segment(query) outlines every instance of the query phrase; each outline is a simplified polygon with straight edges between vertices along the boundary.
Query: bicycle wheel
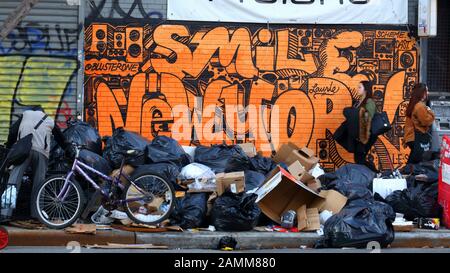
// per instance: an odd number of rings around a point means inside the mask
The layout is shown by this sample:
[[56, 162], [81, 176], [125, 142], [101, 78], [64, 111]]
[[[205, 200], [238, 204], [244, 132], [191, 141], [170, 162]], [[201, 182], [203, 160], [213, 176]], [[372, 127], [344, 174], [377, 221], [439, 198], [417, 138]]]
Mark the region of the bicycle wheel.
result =
[[133, 181], [134, 185], [131, 183], [125, 188], [123, 198], [125, 201], [125, 210], [128, 216], [133, 222], [150, 225], [154, 225], [160, 223], [169, 217], [175, 205], [175, 192], [172, 184], [156, 174], [149, 172], [139, 172], [141, 173], [134, 174], [131, 180]]
[[57, 199], [65, 183], [65, 176], [54, 176], [47, 179], [40, 188], [34, 200], [32, 201], [34, 214], [38, 217], [39, 221], [46, 225], [48, 227], [54, 229], [62, 229], [70, 226], [79, 218], [85, 204], [85, 198], [81, 186], [75, 181], [69, 181], [69, 185], [63, 201]]

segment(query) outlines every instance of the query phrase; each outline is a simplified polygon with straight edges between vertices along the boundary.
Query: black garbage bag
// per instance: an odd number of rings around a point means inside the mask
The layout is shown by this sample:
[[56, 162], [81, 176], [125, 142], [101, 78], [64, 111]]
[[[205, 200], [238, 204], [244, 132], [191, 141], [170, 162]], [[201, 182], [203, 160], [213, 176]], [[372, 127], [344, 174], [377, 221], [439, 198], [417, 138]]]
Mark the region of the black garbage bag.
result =
[[420, 183], [414, 187], [410, 187], [401, 191], [395, 191], [385, 198], [386, 202], [393, 207], [395, 212], [404, 214], [405, 219], [409, 221], [422, 217], [440, 218], [441, 214], [441, 208], [438, 202], [438, 182], [431, 185]]
[[103, 157], [108, 160], [113, 169], [117, 169], [119, 168], [124, 156], [122, 153], [130, 150], [134, 150], [138, 151], [138, 155], [128, 158], [126, 163], [135, 167], [145, 164], [146, 148], [150, 141], [144, 138], [136, 133], [127, 131], [122, 128], [117, 128], [114, 132], [112, 136], [107, 138], [105, 148], [103, 152]]
[[155, 163], [170, 162], [176, 164], [180, 168], [181, 168], [193, 162], [192, 158], [186, 153], [176, 140], [169, 137], [163, 136], [156, 136], [152, 141], [147, 147], [147, 156], [150, 162]]
[[175, 190], [177, 191], [181, 190], [185, 190], [179, 186], [176, 180], [180, 172], [178, 166], [172, 163], [156, 163], [154, 164], [147, 164], [139, 166], [135, 169], [134, 173], [149, 172], [151, 172], [159, 176], [169, 182], [173, 185]]
[[332, 183], [336, 184], [337, 182], [334, 181], [344, 179], [350, 181], [354, 184], [360, 184], [365, 186], [366, 188], [371, 189], [373, 180], [375, 178], [376, 174], [367, 167], [363, 165], [353, 164], [348, 164], [338, 169], [332, 173], [327, 173], [317, 178], [321, 181], [322, 185], [327, 185]]
[[[90, 126], [88, 123], [77, 120], [67, 122], [68, 128], [63, 131], [63, 134], [67, 142], [85, 146], [85, 149], [100, 155], [102, 154], [102, 144], [101, 137], [96, 129]], [[71, 169], [71, 164], [64, 156], [64, 151], [52, 138], [51, 145], [49, 161], [49, 164], [48, 168], [50, 172], [59, 173], [64, 173]]]
[[[80, 151], [79, 160], [94, 169], [106, 175], [109, 175], [112, 171], [112, 170], [108, 162], [104, 158], [97, 154], [88, 150], [84, 149]], [[90, 172], [89, 175], [92, 175], [92, 172]]]
[[265, 176], [261, 173], [254, 171], [250, 170], [246, 170], [245, 172], [244, 170], [245, 178], [245, 190], [248, 191], [257, 188], [262, 185], [265, 180]]
[[215, 200], [211, 213], [212, 223], [218, 231], [250, 231], [257, 225], [261, 210], [255, 202], [257, 198], [257, 194], [247, 194], [243, 193], [237, 194], [227, 191]]
[[413, 168], [412, 175], [416, 176], [417, 175], [422, 175], [426, 177], [427, 178], [423, 181], [429, 183], [433, 183], [438, 181], [439, 169], [440, 160], [438, 158], [437, 160], [422, 162], [413, 165]]
[[227, 173], [232, 172], [236, 172], [250, 170], [251, 168], [251, 164], [250, 159], [247, 155], [239, 153], [235, 153], [229, 158], [224, 171]]
[[234, 169], [234, 166], [230, 165], [227, 170], [227, 167], [233, 157], [233, 160], [238, 160], [243, 158], [247, 158], [241, 147], [237, 145], [230, 146], [224, 145], [214, 145], [210, 147], [200, 146], [196, 148], [195, 153], [194, 162], [200, 163], [209, 167], [216, 173], [220, 173]]
[[338, 179], [340, 180], [336, 180], [331, 184], [329, 184], [324, 187], [324, 189], [329, 190], [335, 190], [346, 196], [349, 202], [355, 200], [361, 199], [368, 200], [374, 200], [372, 194], [372, 192], [364, 185], [356, 183], [354, 183], [351, 181], [343, 179]]
[[52, 173], [66, 173], [70, 170], [71, 166], [71, 162], [65, 158], [65, 153], [63, 149], [55, 142], [57, 141], [52, 140], [51, 144], [49, 160], [48, 167], [48, 171]]
[[271, 171], [277, 167], [277, 165], [271, 158], [258, 155], [256, 155], [256, 156], [249, 159], [250, 161], [250, 166], [251, 170], [259, 172], [265, 175], [269, 174]]
[[176, 199], [175, 207], [170, 217], [170, 224], [173, 225], [179, 226], [184, 229], [187, 229], [201, 227], [203, 224], [206, 216], [208, 195], [205, 193], [187, 193], [184, 197], [180, 199]]
[[84, 145], [87, 150], [91, 151], [100, 155], [102, 154], [102, 141], [98, 131], [94, 128], [89, 125], [88, 123], [80, 121], [72, 121], [68, 123], [68, 127], [63, 133], [67, 141], [81, 145]]
[[324, 236], [316, 245], [316, 247], [321, 247], [338, 248], [347, 247], [366, 248], [368, 243], [374, 241], [379, 243], [383, 247], [387, 247], [394, 239], [394, 232], [392, 223], [395, 219], [395, 213], [391, 206], [384, 203], [359, 199], [351, 202], [339, 213], [334, 215], [327, 220], [324, 225]]

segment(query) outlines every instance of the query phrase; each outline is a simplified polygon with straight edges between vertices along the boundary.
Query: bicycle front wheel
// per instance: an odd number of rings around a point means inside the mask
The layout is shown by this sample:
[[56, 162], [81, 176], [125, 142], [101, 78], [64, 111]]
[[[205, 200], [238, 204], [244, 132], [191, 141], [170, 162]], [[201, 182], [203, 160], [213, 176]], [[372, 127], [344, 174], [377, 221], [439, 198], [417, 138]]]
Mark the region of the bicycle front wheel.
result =
[[55, 176], [47, 179], [40, 188], [33, 202], [33, 210], [39, 221], [48, 227], [54, 229], [62, 229], [72, 225], [81, 215], [85, 202], [85, 197], [81, 186], [76, 182], [70, 180], [66, 190], [63, 194], [65, 198], [57, 198], [63, 189], [65, 181], [65, 177], [61, 176]]
[[128, 216], [133, 222], [149, 225], [154, 225], [160, 223], [169, 217], [174, 207], [175, 197], [175, 192], [172, 184], [161, 177], [150, 172], [142, 172], [134, 175], [133, 183], [130, 183], [125, 189], [123, 198], [125, 201], [125, 210]]

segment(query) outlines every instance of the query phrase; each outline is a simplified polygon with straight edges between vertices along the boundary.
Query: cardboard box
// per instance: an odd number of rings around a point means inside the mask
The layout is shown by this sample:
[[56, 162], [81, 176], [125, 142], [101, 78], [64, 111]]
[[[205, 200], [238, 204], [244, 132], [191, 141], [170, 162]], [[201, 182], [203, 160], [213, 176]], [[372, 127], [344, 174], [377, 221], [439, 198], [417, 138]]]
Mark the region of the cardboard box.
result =
[[257, 154], [256, 148], [253, 143], [241, 143], [243, 144], [238, 144], [242, 149], [247, 156], [252, 157], [256, 156]]
[[307, 208], [306, 205], [302, 205], [297, 211], [297, 215], [298, 229], [300, 231], [315, 231], [320, 229], [320, 221], [319, 212], [317, 208]]
[[321, 183], [320, 180], [316, 179], [314, 179], [307, 182], [308, 189], [309, 188], [313, 190], [313, 191], [318, 192], [321, 187]]
[[245, 191], [245, 175], [243, 171], [239, 172], [225, 173], [220, 173], [216, 175], [216, 180], [217, 192], [219, 196], [223, 194], [227, 189], [230, 189], [230, 191], [237, 194]]
[[312, 180], [314, 180], [314, 178], [311, 174], [307, 172], [301, 163], [297, 160], [295, 162], [288, 166], [288, 169], [289, 171], [297, 180], [302, 182], [306, 184]]
[[277, 152], [273, 158], [274, 161], [278, 163], [285, 162], [288, 166], [298, 160], [302, 165], [305, 169], [307, 171], [311, 170], [319, 161], [319, 158], [315, 157], [314, 152], [306, 147], [300, 148], [293, 143], [289, 142], [289, 143], [281, 145]]
[[286, 170], [278, 166], [268, 177], [264, 183], [257, 189], [256, 193], [258, 197], [256, 201], [264, 214], [277, 223], [281, 224], [281, 217], [283, 213], [289, 210], [296, 211], [305, 204], [307, 208], [317, 208], [319, 213], [325, 210], [329, 210], [335, 214], [339, 212], [345, 205], [347, 201], [347, 198], [338, 192], [333, 190], [326, 191], [322, 191], [318, 194], [299, 181]]

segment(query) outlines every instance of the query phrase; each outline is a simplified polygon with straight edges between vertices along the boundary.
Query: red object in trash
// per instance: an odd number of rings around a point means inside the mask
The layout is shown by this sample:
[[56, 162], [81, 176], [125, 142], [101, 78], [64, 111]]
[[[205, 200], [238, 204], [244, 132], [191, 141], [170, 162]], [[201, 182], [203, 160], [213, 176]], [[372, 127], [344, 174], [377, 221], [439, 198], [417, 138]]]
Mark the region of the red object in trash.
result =
[[2, 227], [0, 227], [0, 250], [3, 249], [8, 246], [9, 240], [8, 232]]
[[450, 228], [450, 136], [444, 136], [442, 141], [441, 152], [441, 158], [439, 172], [439, 184], [438, 203], [442, 206], [443, 210], [443, 224], [448, 228]]

